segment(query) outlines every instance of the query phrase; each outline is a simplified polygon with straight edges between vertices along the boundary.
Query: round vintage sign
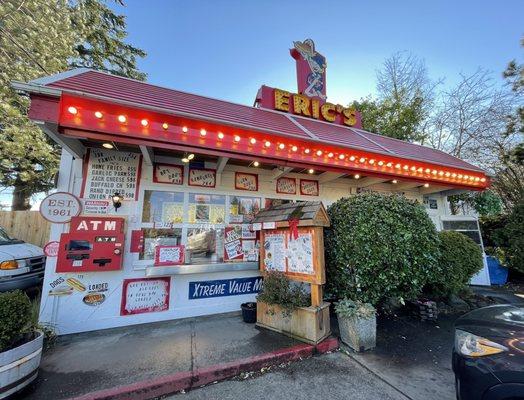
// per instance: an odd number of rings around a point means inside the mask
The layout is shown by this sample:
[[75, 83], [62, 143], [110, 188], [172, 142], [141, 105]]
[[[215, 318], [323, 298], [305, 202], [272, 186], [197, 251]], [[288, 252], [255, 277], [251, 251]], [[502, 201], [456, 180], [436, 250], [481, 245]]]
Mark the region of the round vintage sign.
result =
[[59, 243], [58, 241], [51, 241], [46, 244], [43, 249], [44, 252], [47, 257], [55, 257], [58, 255]]
[[81, 213], [82, 207], [80, 200], [75, 196], [70, 193], [64, 192], [56, 192], [43, 199], [40, 205], [40, 213], [43, 218], [53, 223], [61, 223], [61, 224], [70, 222], [71, 218], [77, 216]]

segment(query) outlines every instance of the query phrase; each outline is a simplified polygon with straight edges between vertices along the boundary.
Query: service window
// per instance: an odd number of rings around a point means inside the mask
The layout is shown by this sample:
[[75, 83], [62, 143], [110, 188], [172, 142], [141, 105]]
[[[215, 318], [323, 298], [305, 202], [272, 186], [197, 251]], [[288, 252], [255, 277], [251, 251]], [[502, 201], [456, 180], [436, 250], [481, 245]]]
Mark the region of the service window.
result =
[[173, 246], [182, 244], [182, 228], [161, 229], [149, 228], [143, 229], [144, 237], [144, 249], [139, 255], [139, 260], [153, 260], [155, 253], [155, 247], [159, 245], [164, 245]]

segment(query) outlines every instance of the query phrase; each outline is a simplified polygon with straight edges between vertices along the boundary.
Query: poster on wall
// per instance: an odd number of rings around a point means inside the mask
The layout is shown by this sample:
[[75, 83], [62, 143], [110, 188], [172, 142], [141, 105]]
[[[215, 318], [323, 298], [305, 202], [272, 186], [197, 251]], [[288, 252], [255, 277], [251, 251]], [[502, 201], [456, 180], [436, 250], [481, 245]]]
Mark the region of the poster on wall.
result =
[[184, 263], [184, 251], [185, 247], [182, 245], [171, 246], [165, 245], [159, 245], [155, 247], [154, 265], [158, 266], [179, 265]]
[[247, 173], [239, 172], [235, 172], [235, 189], [239, 190], [254, 191], [258, 191], [258, 175], [256, 174]]
[[89, 148], [84, 161], [84, 185], [82, 189], [81, 197], [87, 200], [108, 200], [114, 193], [119, 193], [124, 200], [137, 200], [138, 196], [138, 187], [140, 179], [142, 155], [130, 152], [120, 152], [112, 150]]
[[318, 196], [319, 194], [319, 186], [318, 181], [314, 180], [300, 179], [300, 193], [301, 195], [312, 196]]
[[177, 185], [182, 185], [184, 176], [183, 171], [183, 166], [179, 165], [169, 164], [155, 163], [153, 171], [153, 182], [157, 183], [161, 183]]
[[311, 232], [299, 233], [298, 238], [294, 239], [288, 231], [287, 236], [287, 250], [286, 254], [288, 263], [287, 266], [287, 272], [294, 273], [311, 275], [315, 274], [313, 263], [313, 238]]
[[224, 230], [224, 261], [238, 260], [242, 260], [244, 255], [242, 247], [241, 234], [241, 227], [233, 226], [227, 226]]
[[276, 192], [280, 194], [296, 194], [297, 190], [296, 179], [294, 178], [282, 177], [277, 180], [276, 185]]
[[265, 236], [264, 245], [264, 268], [268, 270], [272, 270], [284, 272], [286, 271], [286, 254], [285, 233], [281, 232], [277, 232], [271, 233], [267, 232]]
[[205, 169], [189, 168], [189, 176], [188, 185], [193, 186], [206, 187], [210, 187], [214, 188], [216, 184], [216, 170], [212, 169]]
[[125, 279], [123, 283], [121, 309], [121, 316], [145, 313], [158, 312], [164, 311], [169, 309], [170, 277], [160, 277], [158, 278], [147, 278]]
[[257, 197], [253, 197], [235, 196], [230, 196], [229, 217], [229, 223], [244, 223], [251, 222], [260, 210], [261, 206], [261, 198]]

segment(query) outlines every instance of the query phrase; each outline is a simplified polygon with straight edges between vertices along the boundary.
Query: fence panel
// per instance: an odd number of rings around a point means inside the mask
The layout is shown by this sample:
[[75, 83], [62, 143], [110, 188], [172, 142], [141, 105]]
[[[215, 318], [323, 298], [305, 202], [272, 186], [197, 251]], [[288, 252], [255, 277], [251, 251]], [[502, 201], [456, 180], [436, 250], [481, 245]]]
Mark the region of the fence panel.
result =
[[11, 237], [23, 240], [26, 242], [42, 247], [48, 242], [49, 238], [51, 224], [41, 216], [38, 211], [0, 211], [0, 225]]

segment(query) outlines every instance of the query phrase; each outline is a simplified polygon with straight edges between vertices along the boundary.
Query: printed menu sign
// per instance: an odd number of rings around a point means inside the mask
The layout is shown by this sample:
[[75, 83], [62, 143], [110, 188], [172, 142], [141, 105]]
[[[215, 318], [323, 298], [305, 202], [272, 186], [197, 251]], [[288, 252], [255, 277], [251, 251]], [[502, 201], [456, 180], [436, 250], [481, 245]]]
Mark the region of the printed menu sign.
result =
[[300, 182], [300, 194], [303, 195], [314, 196], [318, 196], [319, 194], [319, 186], [318, 181], [314, 180], [301, 179]]
[[90, 148], [86, 159], [87, 165], [87, 170], [81, 197], [90, 200], [108, 200], [113, 194], [118, 193], [122, 196], [124, 200], [136, 200], [138, 193], [138, 185], [140, 176], [141, 155], [129, 152], [121, 152], [103, 149], [96, 149]]
[[267, 232], [265, 236], [264, 245], [264, 259], [263, 261], [265, 269], [270, 270], [274, 270], [284, 272], [286, 271], [286, 252], [285, 233], [271, 233]]
[[215, 187], [216, 183], [216, 171], [211, 169], [189, 169], [189, 179], [188, 183], [190, 186], [213, 187]]
[[278, 179], [276, 185], [276, 189], [277, 193], [284, 194], [296, 194], [297, 190], [296, 179], [292, 178], [283, 177]]
[[258, 191], [258, 175], [249, 173], [235, 172], [235, 189], [251, 191]]
[[161, 277], [159, 278], [148, 278], [126, 279], [123, 282], [123, 286], [121, 308], [121, 315], [130, 315], [144, 313], [156, 312], [168, 310], [169, 306], [170, 277]]
[[153, 178], [153, 182], [158, 183], [162, 183], [179, 185], [183, 185], [183, 167], [179, 165], [165, 164], [155, 164], [154, 167]]

